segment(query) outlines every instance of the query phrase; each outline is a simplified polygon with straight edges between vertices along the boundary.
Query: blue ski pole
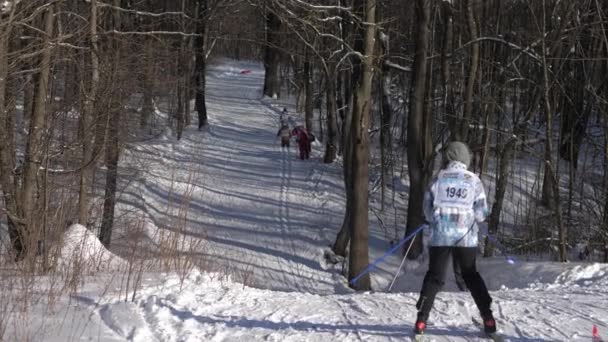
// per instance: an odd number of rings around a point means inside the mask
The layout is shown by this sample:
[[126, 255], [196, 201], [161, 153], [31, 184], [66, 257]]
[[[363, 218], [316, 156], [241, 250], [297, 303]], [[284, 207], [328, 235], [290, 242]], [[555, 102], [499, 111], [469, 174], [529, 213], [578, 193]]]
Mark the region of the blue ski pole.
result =
[[516, 261], [515, 261], [514, 257], [511, 256], [506, 253], [506, 249], [495, 236], [488, 231], [487, 227], [485, 227], [485, 231], [484, 232], [487, 237], [491, 242], [497, 246], [501, 253], [505, 258], [508, 264], [515, 264]]
[[373, 269], [388, 256], [392, 254], [402, 245], [406, 242], [415, 237], [417, 233], [421, 231], [427, 224], [422, 224], [413, 232], [409, 235], [405, 237], [401, 240], [394, 246], [382, 256], [376, 259], [373, 263], [369, 265], [360, 273], [349, 282], [352, 285], [354, 285], [358, 279]]

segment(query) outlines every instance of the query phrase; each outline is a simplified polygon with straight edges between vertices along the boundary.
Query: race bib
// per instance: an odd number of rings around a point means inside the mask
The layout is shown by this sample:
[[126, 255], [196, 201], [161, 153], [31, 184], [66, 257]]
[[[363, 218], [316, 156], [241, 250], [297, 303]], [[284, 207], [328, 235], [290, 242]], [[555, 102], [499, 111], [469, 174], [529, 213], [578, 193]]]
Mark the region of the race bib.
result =
[[471, 209], [474, 202], [475, 193], [474, 181], [465, 179], [461, 176], [462, 175], [449, 173], [439, 178], [436, 192], [435, 205], [439, 207], [449, 207], [456, 208]]

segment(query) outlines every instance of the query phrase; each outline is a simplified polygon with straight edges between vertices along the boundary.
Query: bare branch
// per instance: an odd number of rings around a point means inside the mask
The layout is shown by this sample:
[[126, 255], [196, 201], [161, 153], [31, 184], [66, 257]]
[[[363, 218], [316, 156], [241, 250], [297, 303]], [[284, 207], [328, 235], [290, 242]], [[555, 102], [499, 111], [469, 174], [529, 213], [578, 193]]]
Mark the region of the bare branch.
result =
[[386, 60], [384, 63], [387, 66], [394, 69], [406, 72], [412, 72], [412, 70], [410, 67], [402, 66]]
[[188, 33], [177, 31], [124, 31], [111, 30], [100, 33], [101, 34], [106, 34], [129, 35], [147, 35], [151, 36], [158, 35], [179, 35], [187, 37], [196, 36], [201, 36], [200, 34], [192, 33]]
[[89, 48], [88, 47], [78, 46], [68, 43], [61, 42], [56, 44], [56, 45], [63, 47], [65, 47], [80, 50], [89, 50]]
[[292, 0], [293, 2], [301, 5], [304, 7], [314, 10], [328, 10], [347, 11], [351, 11], [351, 7], [331, 6], [314, 5], [304, 1], [298, 0]]
[[180, 11], [176, 12], [164, 12], [156, 13], [136, 10], [132, 10], [119, 7], [106, 3], [98, 2], [98, 7], [105, 7], [122, 12], [134, 14], [140, 16], [160, 17], [163, 16], [180, 16], [192, 20], [193, 18], [184, 13]]

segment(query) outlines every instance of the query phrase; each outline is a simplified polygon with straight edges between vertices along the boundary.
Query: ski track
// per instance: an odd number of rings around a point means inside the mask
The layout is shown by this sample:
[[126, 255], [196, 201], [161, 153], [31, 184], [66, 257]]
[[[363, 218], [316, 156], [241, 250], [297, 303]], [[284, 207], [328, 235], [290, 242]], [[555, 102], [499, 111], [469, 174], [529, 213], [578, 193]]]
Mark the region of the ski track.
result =
[[[168, 208], [172, 202], [179, 203], [188, 187], [192, 187], [188, 231], [207, 240], [203, 256], [221, 264], [214, 270], [246, 284], [242, 285], [206, 275], [193, 275], [185, 281], [183, 288], [175, 277], [168, 277], [162, 286], [142, 289], [135, 307], [119, 304], [97, 310], [102, 322], [129, 341], [153, 340], [150, 334], [161, 341], [410, 341], [418, 293], [392, 293], [336, 294], [337, 282], [344, 281], [332, 270], [324, 271], [320, 264], [321, 253], [327, 242], [323, 240], [323, 226], [329, 222], [325, 215], [339, 215], [326, 211], [329, 200], [320, 185], [325, 167], [316, 160], [300, 161], [296, 155], [297, 145], [283, 150], [276, 138], [280, 108], [276, 109], [259, 98], [263, 73], [258, 70], [246, 77], [238, 74], [238, 69], [221, 66], [211, 67], [208, 82], [208, 104], [210, 127], [203, 132], [188, 127], [179, 143], [171, 137], [138, 148], [137, 152], [148, 163], [137, 187], [124, 196], [123, 201], [136, 208], [144, 208], [149, 222], [157, 228], [167, 226]], [[509, 341], [554, 341], [587, 340], [586, 327], [581, 333], [567, 325], [571, 320], [585, 325], [591, 320], [604, 329], [608, 327], [605, 317], [608, 300], [604, 291], [579, 288], [580, 292], [562, 292], [555, 290], [518, 289], [492, 292], [494, 312], [503, 336]], [[429, 323], [428, 339], [432, 341], [487, 341], [469, 318], [479, 314], [469, 293], [443, 292], [438, 295]], [[139, 315], [136, 327], [117, 326], [115, 317], [120, 317], [122, 311]], [[600, 297], [589, 297], [589, 291]]]
[[[331, 293], [334, 289], [331, 276], [322, 270], [317, 257], [322, 243], [319, 236], [307, 234], [311, 228], [324, 219], [318, 208], [323, 206], [319, 200], [310, 198], [306, 176], [312, 169], [312, 161], [298, 161], [298, 171], [294, 171], [295, 149], [293, 145], [288, 151], [281, 149], [275, 134], [278, 124], [278, 113], [259, 100], [261, 77], [246, 77], [228, 72], [216, 78], [210, 77], [208, 82], [210, 126], [203, 134], [189, 128], [184, 134], [181, 142], [172, 146], [184, 155], [189, 151], [195, 152], [187, 166], [198, 170], [201, 176], [196, 185], [198, 198], [193, 202], [189, 229], [207, 238], [205, 257], [220, 261], [224, 270], [235, 275], [248, 284], [258, 287], [285, 291], [294, 290], [315, 293]], [[148, 200], [142, 200], [150, 195], [162, 201], [159, 189], [144, 189], [140, 200], [153, 221], [162, 221], [163, 211], [153, 207]], [[181, 170], [185, 165], [175, 165], [184, 160], [172, 160], [161, 151], [149, 151], [152, 160], [156, 160], [163, 172], [168, 168]], [[147, 179], [141, 184], [156, 184], [158, 175], [146, 174]], [[175, 175], [174, 183], [184, 182], [185, 175]], [[268, 255], [275, 261], [267, 262]], [[214, 115], [226, 112], [230, 115]]]

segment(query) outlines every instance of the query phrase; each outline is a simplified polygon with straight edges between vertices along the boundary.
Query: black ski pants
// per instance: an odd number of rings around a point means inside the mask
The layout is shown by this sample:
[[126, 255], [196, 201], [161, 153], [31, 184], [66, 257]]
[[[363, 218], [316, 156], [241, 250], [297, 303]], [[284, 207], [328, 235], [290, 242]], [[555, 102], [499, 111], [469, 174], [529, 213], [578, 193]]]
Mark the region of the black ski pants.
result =
[[452, 253], [453, 262], [459, 264], [464, 281], [472, 296], [483, 318], [490, 317], [492, 313], [490, 307], [492, 301], [484, 281], [476, 269], [476, 263], [477, 247], [430, 247], [429, 254], [429, 269], [426, 274], [424, 279], [420, 297], [416, 305], [418, 312], [418, 319], [428, 320], [429, 314], [432, 308], [436, 295], [443, 287], [445, 280], [446, 271], [449, 264], [449, 258]]

